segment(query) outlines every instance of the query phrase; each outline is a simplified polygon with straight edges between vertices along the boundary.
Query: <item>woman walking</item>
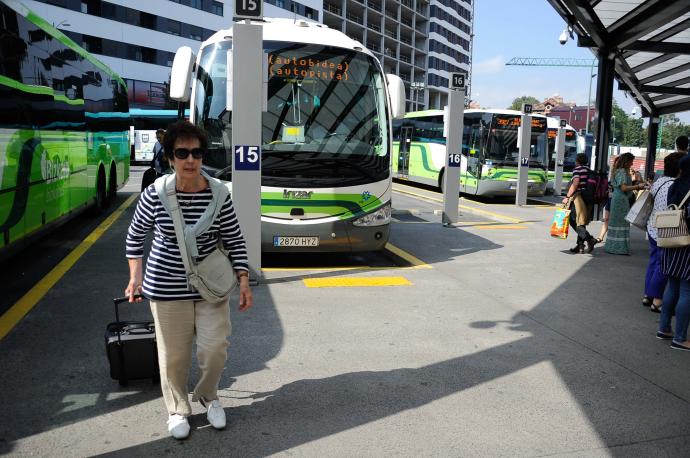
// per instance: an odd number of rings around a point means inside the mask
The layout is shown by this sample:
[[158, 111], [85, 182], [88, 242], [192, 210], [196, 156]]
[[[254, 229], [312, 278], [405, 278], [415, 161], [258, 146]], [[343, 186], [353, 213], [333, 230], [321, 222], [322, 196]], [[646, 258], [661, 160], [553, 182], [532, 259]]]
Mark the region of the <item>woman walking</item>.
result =
[[668, 192], [674, 180], [679, 174], [679, 169], [678, 162], [685, 155], [681, 153], [673, 153], [665, 157], [664, 162], [664, 174], [655, 181], [650, 191], [654, 200], [653, 209], [648, 220], [647, 225], [648, 240], [650, 247], [650, 256], [645, 279], [645, 288], [643, 300], [643, 305], [650, 306], [650, 311], [658, 313], [661, 311], [662, 303], [662, 298], [666, 284], [667, 279], [661, 270], [660, 262], [661, 250], [657, 246], [657, 231], [654, 225], [655, 216], [657, 212], [667, 209]]
[[[177, 239], [172, 217], [164, 208], [154, 185], [150, 185], [142, 193], [127, 235], [126, 254], [129, 262], [130, 280], [125, 291], [131, 302], [138, 301], [134, 296], [141, 293], [149, 299], [155, 325], [162, 392], [169, 416], [167, 429], [175, 439], [184, 439], [189, 435], [190, 427], [187, 418], [191, 413], [187, 385], [192, 356], [193, 342], [196, 337], [200, 376], [192, 397], [192, 401], [199, 401], [206, 410], [209, 423], [218, 430], [225, 427], [226, 417], [217, 395], [218, 385], [227, 357], [228, 338], [231, 330], [228, 299], [215, 304], [203, 300], [200, 294], [190, 286], [178, 243], [186, 243]], [[174, 169], [174, 188], [184, 224], [188, 229], [203, 219], [206, 230], [196, 236], [199, 263], [215, 250], [219, 240], [228, 253], [239, 282], [239, 311], [251, 308], [252, 296], [248, 282], [248, 261], [245, 243], [229, 194], [223, 201], [218, 201], [220, 181], [201, 172], [202, 160], [206, 152], [207, 140], [205, 132], [189, 122], [182, 121], [172, 125], [166, 133], [164, 141], [164, 151]], [[151, 230], [154, 235], [152, 247], [147, 259], [145, 274], [142, 279], [142, 263], [144, 240]], [[212, 211], [216, 204], [222, 206], [214, 220]]]
[[[663, 302], [657, 338], [664, 339], [672, 339], [671, 348], [690, 352], [690, 342], [687, 337], [688, 327], [690, 323], [690, 245], [679, 248], [662, 248], [661, 261], [662, 272], [668, 276], [668, 284], [663, 296]], [[686, 155], [679, 161], [680, 176], [670, 187], [668, 195], [668, 205], [679, 205], [690, 192], [690, 156]], [[675, 332], [672, 331], [671, 323], [674, 313], [676, 318]], [[687, 201], [682, 207], [688, 208]]]
[[623, 153], [615, 163], [612, 175], [613, 179], [611, 183], [613, 190], [609, 219], [608, 234], [606, 238], [605, 251], [612, 254], [621, 254], [626, 255], [630, 254], [630, 224], [624, 219], [630, 209], [629, 199], [633, 191], [646, 188], [643, 183], [633, 185], [630, 173], [630, 169], [633, 163], [634, 157], [631, 153]]

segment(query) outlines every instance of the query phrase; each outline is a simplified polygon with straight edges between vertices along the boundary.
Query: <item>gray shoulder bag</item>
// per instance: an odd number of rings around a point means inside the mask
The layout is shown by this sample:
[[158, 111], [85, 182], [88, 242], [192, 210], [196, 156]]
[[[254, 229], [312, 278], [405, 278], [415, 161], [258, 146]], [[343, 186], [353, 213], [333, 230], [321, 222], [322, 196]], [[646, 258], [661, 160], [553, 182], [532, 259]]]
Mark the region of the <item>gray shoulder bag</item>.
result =
[[204, 232], [213, 224], [223, 205], [228, 194], [227, 188], [218, 180], [204, 174], [213, 192], [213, 199], [204, 213], [194, 227], [185, 226], [176, 195], [175, 174], [163, 176], [156, 180], [155, 187], [162, 204], [173, 220], [177, 240], [187, 276], [187, 282], [191, 289], [197, 291], [203, 299], [210, 303], [217, 303], [226, 301], [237, 284], [237, 279], [227, 252], [223, 248], [219, 238], [216, 249], [200, 262], [195, 262], [198, 255], [196, 241], [196, 236]]

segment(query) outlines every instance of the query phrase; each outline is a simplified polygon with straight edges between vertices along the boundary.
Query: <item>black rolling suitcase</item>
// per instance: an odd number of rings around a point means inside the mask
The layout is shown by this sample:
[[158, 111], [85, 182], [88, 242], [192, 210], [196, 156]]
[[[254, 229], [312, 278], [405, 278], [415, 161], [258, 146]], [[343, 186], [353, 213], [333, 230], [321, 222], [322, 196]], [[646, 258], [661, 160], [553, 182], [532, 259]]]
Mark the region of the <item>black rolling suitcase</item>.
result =
[[119, 303], [128, 302], [128, 296], [114, 299], [116, 321], [108, 324], [106, 329], [105, 336], [106, 353], [109, 361], [111, 378], [118, 380], [121, 386], [127, 386], [129, 380], [150, 378], [155, 382], [159, 380], [159, 372], [154, 321], [120, 321], [119, 314]]
[[151, 167], [144, 172], [142, 176], [141, 191], [142, 192], [151, 184], [153, 184], [158, 176], [158, 175], [156, 171], [153, 167]]

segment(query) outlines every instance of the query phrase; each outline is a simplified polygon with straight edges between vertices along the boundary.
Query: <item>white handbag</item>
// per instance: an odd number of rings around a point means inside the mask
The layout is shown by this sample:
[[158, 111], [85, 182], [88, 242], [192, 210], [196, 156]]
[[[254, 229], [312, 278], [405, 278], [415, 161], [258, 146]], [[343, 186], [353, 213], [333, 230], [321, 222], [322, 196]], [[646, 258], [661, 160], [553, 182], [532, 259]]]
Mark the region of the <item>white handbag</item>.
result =
[[641, 229], [646, 230], [648, 221], [653, 209], [654, 203], [654, 196], [649, 191], [645, 190], [637, 199], [629, 211], [625, 218], [630, 224]]
[[680, 248], [690, 245], [690, 234], [686, 220], [686, 211], [684, 204], [690, 196], [690, 190], [685, 196], [680, 205], [670, 205], [667, 210], [658, 212], [655, 217], [654, 226], [657, 230], [657, 246], [664, 248]]

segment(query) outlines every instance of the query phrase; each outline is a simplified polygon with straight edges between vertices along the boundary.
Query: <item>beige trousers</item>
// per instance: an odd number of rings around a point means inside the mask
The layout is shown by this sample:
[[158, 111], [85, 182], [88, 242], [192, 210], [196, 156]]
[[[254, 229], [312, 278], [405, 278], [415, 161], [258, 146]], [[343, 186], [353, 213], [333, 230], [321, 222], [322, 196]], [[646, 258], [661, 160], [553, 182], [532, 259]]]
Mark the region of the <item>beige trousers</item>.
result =
[[228, 339], [231, 329], [228, 301], [217, 304], [212, 304], [202, 300], [196, 301], [150, 301], [155, 324], [160, 373], [160, 380], [163, 397], [169, 414], [191, 415], [191, 409], [188, 396], [188, 377], [191, 366], [193, 342], [196, 334], [197, 355], [200, 371], [200, 378], [193, 392], [192, 400], [196, 401], [201, 397], [207, 400], [217, 399], [218, 384], [227, 359]]

